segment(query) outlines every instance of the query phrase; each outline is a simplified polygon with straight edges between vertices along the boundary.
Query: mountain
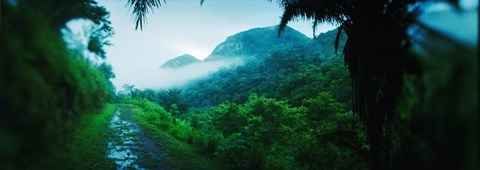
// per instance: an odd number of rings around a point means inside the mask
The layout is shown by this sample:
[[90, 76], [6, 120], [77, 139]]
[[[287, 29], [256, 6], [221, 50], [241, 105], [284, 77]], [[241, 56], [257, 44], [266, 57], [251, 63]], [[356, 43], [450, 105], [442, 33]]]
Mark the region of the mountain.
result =
[[169, 60], [160, 67], [163, 68], [177, 68], [185, 66], [193, 63], [200, 62], [202, 61], [200, 60], [199, 60], [193, 56], [189, 54], [185, 54], [180, 56], [179, 56], [175, 58]]
[[273, 26], [269, 27], [257, 28], [252, 29], [242, 32], [236, 34], [229, 37], [223, 42], [217, 46], [213, 51], [205, 60], [205, 61], [229, 58], [237, 57], [248, 58], [248, 57], [263, 58], [271, 55], [276, 50], [288, 49], [300, 45], [304, 45], [307, 43], [312, 43], [311, 39], [307, 37], [303, 34], [292, 28], [286, 27], [280, 36], [278, 36], [278, 30], [279, 26]]
[[[286, 29], [286, 37], [294, 38], [292, 43], [283, 42], [283, 45], [271, 45], [282, 41], [275, 38], [261, 38], [262, 34], [268, 32], [277, 34], [276, 31], [269, 31], [264, 28], [260, 28], [237, 34], [229, 38], [226, 42], [243, 42], [238, 40], [246, 35], [261, 37], [255, 40], [252, 36], [252, 44], [263, 44], [263, 48], [267, 48], [266, 44], [270, 44], [267, 52], [261, 58], [257, 58], [240, 66], [221, 70], [212, 74], [207, 78], [194, 82], [189, 83], [184, 89], [185, 95], [191, 102], [192, 106], [200, 107], [215, 106], [223, 102], [243, 103], [253, 94], [285, 101], [294, 106], [300, 106], [304, 99], [313, 98], [320, 93], [326, 91], [331, 92], [336, 100], [349, 104], [351, 101], [351, 84], [348, 71], [345, 67], [341, 53], [346, 36], [342, 36], [339, 42], [339, 52], [335, 53], [335, 39], [337, 34], [337, 30], [333, 30], [319, 35], [316, 39], [303, 38], [290, 29]], [[254, 49], [237, 49], [233, 48], [231, 52], [225, 50], [223, 54], [231, 54], [243, 52], [255, 52]], [[264, 42], [267, 39], [273, 43]], [[225, 49], [221, 49], [216, 52], [224, 50]]]
[[[320, 34], [314, 38], [314, 42], [318, 45], [315, 47], [322, 50], [322, 54], [326, 57], [335, 55], [335, 41], [338, 33], [338, 29], [334, 29]], [[347, 39], [347, 37], [344, 31], [342, 31], [339, 40], [337, 52], [341, 54], [343, 51], [343, 49]]]

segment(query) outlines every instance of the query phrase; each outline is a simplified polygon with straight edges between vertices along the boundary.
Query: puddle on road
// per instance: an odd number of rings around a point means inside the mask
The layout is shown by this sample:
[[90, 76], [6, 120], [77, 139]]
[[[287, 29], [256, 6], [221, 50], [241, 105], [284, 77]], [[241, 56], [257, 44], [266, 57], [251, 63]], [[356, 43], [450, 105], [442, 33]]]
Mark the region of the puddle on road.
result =
[[133, 127], [131, 122], [121, 119], [121, 113], [120, 109], [117, 109], [109, 124], [109, 126], [112, 131], [112, 138], [107, 144], [108, 150], [106, 154], [107, 157], [114, 160], [117, 165], [117, 169], [143, 169], [138, 164], [138, 155], [134, 152], [138, 151], [139, 147], [138, 143], [137, 134], [139, 130]]

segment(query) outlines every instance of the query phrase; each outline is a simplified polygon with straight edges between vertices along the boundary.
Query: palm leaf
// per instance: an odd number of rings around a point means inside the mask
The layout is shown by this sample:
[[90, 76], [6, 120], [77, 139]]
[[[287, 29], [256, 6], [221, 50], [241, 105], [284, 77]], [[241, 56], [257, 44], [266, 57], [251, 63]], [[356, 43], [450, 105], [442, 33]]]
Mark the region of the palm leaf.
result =
[[138, 28], [143, 29], [143, 25], [147, 22], [146, 17], [147, 13], [153, 12], [153, 9], [156, 8], [160, 7], [161, 5], [166, 3], [166, 0], [128, 0], [126, 4], [126, 6], [133, 7], [133, 14], [135, 18], [135, 29], [137, 30]]

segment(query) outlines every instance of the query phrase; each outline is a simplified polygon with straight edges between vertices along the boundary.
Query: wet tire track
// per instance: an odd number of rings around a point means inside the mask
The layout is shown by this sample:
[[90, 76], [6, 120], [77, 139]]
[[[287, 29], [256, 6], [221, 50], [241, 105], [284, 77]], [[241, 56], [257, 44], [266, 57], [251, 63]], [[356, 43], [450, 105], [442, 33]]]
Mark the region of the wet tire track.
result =
[[117, 169], [170, 169], [163, 166], [161, 162], [165, 154], [163, 151], [156, 147], [155, 143], [147, 137], [144, 134], [136, 123], [131, 120], [132, 110], [128, 107], [123, 108], [118, 108], [115, 113], [110, 122], [109, 127], [111, 131], [110, 139], [107, 143], [108, 150], [106, 154], [107, 158], [113, 159], [117, 166]]

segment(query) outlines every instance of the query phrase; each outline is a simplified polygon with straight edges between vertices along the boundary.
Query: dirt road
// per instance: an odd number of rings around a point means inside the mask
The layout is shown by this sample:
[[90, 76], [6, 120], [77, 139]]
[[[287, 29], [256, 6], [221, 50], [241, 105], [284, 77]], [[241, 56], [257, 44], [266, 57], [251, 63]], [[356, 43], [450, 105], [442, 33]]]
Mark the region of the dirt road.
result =
[[109, 124], [111, 139], [107, 143], [108, 150], [106, 154], [107, 157], [114, 160], [117, 165], [117, 169], [170, 169], [162, 165], [162, 160], [165, 156], [165, 152], [156, 146], [154, 142], [147, 137], [145, 135], [140, 128], [131, 118], [132, 111], [128, 106], [123, 108], [118, 108], [116, 111]]

